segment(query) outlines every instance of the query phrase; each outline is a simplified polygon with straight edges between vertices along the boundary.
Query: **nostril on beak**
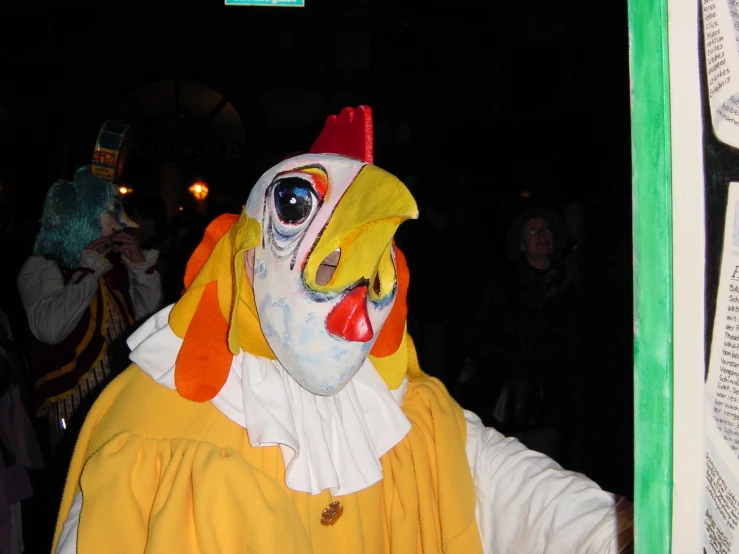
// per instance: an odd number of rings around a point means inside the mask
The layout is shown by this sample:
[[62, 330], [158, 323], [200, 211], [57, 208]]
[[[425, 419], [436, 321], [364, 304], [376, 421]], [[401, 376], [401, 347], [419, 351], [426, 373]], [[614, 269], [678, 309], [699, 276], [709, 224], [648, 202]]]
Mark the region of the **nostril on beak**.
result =
[[325, 286], [329, 283], [335, 272], [341, 257], [341, 249], [337, 249], [331, 253], [322, 261], [317, 270], [315, 279], [317, 284], [320, 286]]
[[373, 282], [373, 290], [375, 294], [379, 296], [381, 291], [381, 284], [379, 276], [379, 272], [378, 275], [377, 273]]

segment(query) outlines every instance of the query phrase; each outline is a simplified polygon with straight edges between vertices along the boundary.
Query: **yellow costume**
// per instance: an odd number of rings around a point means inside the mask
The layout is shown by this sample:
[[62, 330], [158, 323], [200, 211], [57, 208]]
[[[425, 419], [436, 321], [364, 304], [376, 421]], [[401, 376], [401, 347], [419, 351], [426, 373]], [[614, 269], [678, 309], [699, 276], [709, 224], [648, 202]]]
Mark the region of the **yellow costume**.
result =
[[166, 390], [133, 366], [107, 388], [89, 415], [74, 458], [61, 511], [65, 515], [80, 487], [85, 500], [79, 530], [78, 553], [152, 552], [203, 553], [258, 552], [307, 553], [463, 552], [467, 554], [482, 552], [474, 515], [475, 494], [465, 455], [465, 424], [461, 411], [440, 384], [414, 368], [402, 408], [413, 425], [407, 437], [381, 459], [386, 479], [362, 491], [339, 499], [345, 511], [333, 526], [320, 525], [321, 513], [335, 499], [326, 491], [319, 495], [295, 492], [285, 487], [283, 461], [278, 447], [251, 448], [243, 429], [232, 422], [210, 404], [187, 401], [175, 391]]

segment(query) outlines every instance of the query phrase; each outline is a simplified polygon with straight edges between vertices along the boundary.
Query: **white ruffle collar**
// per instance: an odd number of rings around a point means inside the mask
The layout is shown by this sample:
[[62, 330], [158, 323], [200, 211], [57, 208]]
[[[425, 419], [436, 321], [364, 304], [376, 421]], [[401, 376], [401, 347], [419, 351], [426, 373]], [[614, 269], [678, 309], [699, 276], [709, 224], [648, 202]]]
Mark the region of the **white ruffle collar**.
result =
[[[400, 408], [407, 385], [407, 378], [398, 389], [390, 391], [368, 358], [353, 379], [338, 393], [329, 397], [318, 396], [302, 388], [279, 363], [241, 351], [233, 360], [226, 384], [211, 403], [230, 419], [246, 429], [252, 447], [280, 446], [286, 468], [286, 485], [296, 491], [317, 494], [328, 488], [333, 496], [345, 495], [367, 488], [382, 479], [381, 457], [403, 439], [410, 429], [410, 423]], [[127, 340], [131, 350], [130, 359], [159, 384], [174, 390], [175, 362], [183, 341], [173, 333], [167, 322], [173, 306], [167, 306], [148, 320]]]

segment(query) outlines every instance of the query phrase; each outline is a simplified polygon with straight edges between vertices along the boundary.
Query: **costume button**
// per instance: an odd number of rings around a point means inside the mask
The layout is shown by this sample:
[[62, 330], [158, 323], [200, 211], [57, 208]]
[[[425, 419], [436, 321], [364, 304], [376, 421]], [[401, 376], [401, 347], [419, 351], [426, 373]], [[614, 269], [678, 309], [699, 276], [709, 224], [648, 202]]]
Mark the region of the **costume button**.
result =
[[321, 520], [321, 524], [325, 526], [331, 526], [335, 524], [337, 520], [342, 516], [344, 508], [338, 501], [333, 501], [335, 502], [330, 503], [328, 508], [324, 509], [322, 513]]

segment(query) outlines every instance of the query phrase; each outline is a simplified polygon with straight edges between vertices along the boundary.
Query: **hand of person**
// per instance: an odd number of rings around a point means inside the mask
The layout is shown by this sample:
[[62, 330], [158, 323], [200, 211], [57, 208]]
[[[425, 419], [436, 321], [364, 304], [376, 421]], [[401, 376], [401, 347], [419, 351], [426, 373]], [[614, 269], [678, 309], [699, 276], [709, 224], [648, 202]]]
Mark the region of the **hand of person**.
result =
[[88, 244], [85, 248], [85, 250], [91, 251], [96, 253], [104, 257], [112, 250], [114, 245], [111, 241], [111, 237], [101, 237], [101, 238], [94, 240]]
[[127, 258], [131, 263], [140, 263], [145, 261], [144, 256], [139, 246], [138, 241], [134, 236], [125, 232], [116, 233], [112, 238], [113, 244], [113, 251], [121, 254]]

